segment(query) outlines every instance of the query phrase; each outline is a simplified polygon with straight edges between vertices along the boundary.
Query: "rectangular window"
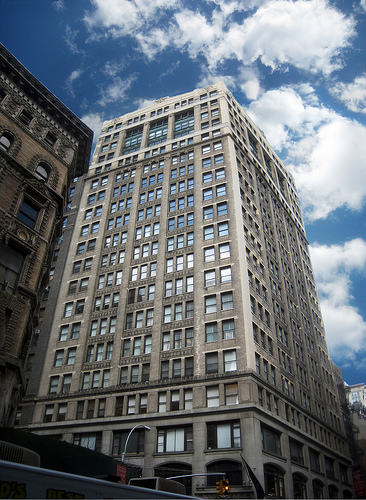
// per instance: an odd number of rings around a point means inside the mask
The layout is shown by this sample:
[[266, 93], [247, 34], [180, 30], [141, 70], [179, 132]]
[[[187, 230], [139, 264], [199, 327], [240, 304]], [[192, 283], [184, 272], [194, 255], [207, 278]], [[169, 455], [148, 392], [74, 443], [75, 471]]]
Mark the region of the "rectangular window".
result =
[[229, 319], [227, 320], [223, 320], [222, 323], [222, 337], [224, 340], [231, 339], [235, 338], [235, 326], [234, 319]]
[[225, 373], [238, 370], [237, 369], [237, 365], [236, 350], [227, 350], [229, 351], [224, 351], [224, 369]]
[[188, 426], [183, 428], [172, 428], [158, 429], [158, 438], [157, 449], [158, 453], [172, 452], [176, 452], [193, 451], [193, 430], [192, 426]]
[[239, 404], [238, 388], [238, 384], [236, 383], [232, 383], [234, 384], [225, 384], [225, 405], [228, 405]]
[[218, 354], [217, 352], [213, 352], [211, 353], [207, 353], [205, 356], [205, 362], [206, 374], [214, 373], [218, 373]]
[[221, 310], [226, 310], [233, 309], [234, 305], [233, 304], [233, 294], [230, 290], [230, 292], [226, 292], [221, 294]]
[[236, 421], [219, 424], [213, 423], [207, 423], [207, 445], [208, 449], [236, 448], [241, 447], [241, 442], [240, 423]]
[[267, 427], [262, 426], [262, 449], [266, 451], [277, 455], [281, 455], [281, 447], [280, 438], [281, 434], [279, 432]]
[[219, 386], [210, 386], [206, 388], [206, 406], [209, 407], [215, 407], [220, 406], [219, 395]]
[[28, 226], [33, 228], [35, 226], [37, 219], [39, 211], [38, 207], [35, 204], [28, 200], [24, 200], [19, 210], [18, 215], [18, 219]]

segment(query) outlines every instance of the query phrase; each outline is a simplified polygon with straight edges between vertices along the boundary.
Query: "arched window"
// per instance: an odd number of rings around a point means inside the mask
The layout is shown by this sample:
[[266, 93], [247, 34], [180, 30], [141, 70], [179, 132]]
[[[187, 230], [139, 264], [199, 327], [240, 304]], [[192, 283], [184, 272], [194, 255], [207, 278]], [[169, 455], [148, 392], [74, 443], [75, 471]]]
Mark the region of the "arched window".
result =
[[338, 488], [334, 485], [329, 485], [328, 489], [329, 493], [329, 498], [332, 499], [338, 499]]
[[35, 175], [39, 178], [44, 181], [47, 181], [49, 174], [50, 169], [49, 168], [45, 163], [41, 162], [37, 165], [37, 167], [35, 171]]
[[8, 151], [10, 148], [14, 141], [13, 136], [10, 134], [6, 132], [0, 136], [0, 148], [6, 151]]
[[265, 464], [264, 467], [265, 495], [274, 498], [285, 498], [284, 479], [284, 471], [275, 465]]
[[[192, 467], [189, 463], [175, 462], [167, 462], [158, 465], [155, 469], [154, 473], [156, 477], [160, 477], [165, 478], [184, 475], [188, 475], [192, 474]], [[186, 477], [175, 480], [181, 483], [185, 486], [187, 496], [192, 494], [192, 477]]]
[[[242, 463], [230, 460], [223, 460], [219, 461], [216, 461], [207, 465], [207, 473], [221, 473], [225, 472], [225, 478], [229, 480], [230, 484], [235, 485], [243, 485], [242, 472]], [[208, 475], [207, 478], [207, 486], [215, 486], [217, 481], [223, 478], [223, 475], [219, 476]]]
[[313, 483], [313, 498], [316, 499], [323, 499], [324, 497], [324, 495], [323, 490], [324, 486], [322, 482], [318, 480], [314, 480]]
[[293, 474], [293, 480], [294, 498], [297, 499], [306, 499], [307, 497], [306, 484], [307, 478], [301, 474], [297, 473]]

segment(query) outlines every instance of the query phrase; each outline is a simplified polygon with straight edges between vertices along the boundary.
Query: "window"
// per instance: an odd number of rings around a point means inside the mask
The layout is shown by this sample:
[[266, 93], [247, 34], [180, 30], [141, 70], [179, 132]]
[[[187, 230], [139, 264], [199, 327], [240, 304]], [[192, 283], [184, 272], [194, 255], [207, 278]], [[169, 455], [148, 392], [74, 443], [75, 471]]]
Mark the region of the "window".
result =
[[232, 271], [230, 265], [229, 267], [225, 267], [220, 269], [220, 282], [223, 283], [231, 282], [232, 280]]
[[230, 245], [229, 243], [219, 244], [219, 258], [222, 259], [227, 258], [231, 256], [230, 249]]
[[225, 202], [221, 203], [218, 203], [217, 206], [217, 216], [219, 216], [224, 215], [228, 213], [227, 203]]
[[238, 390], [238, 386], [237, 382], [232, 384], [225, 384], [225, 405], [230, 405], [237, 404], [239, 403]]
[[181, 428], [168, 428], [158, 429], [158, 436], [157, 449], [158, 453], [192, 451], [193, 449], [193, 430], [192, 426], [189, 426]]
[[167, 380], [169, 377], [169, 361], [162, 361], [161, 364], [161, 379], [163, 380]]
[[208, 219], [213, 218], [214, 214], [213, 206], [203, 207], [203, 218], [204, 220]]
[[223, 222], [218, 224], [218, 236], [224, 236], [229, 235], [229, 226], [228, 222]]
[[228, 319], [222, 321], [222, 337], [224, 340], [231, 339], [235, 338], [235, 326], [234, 319]]
[[204, 272], [204, 285], [205, 287], [214, 286], [216, 283], [216, 274], [215, 270], [209, 270]]
[[0, 149], [7, 151], [9, 150], [14, 141], [13, 137], [11, 134], [4, 132], [0, 137]]
[[58, 406], [58, 411], [56, 420], [59, 421], [65, 421], [66, 417], [67, 405], [67, 403], [60, 403]]
[[266, 496], [277, 498], [285, 498], [284, 481], [284, 472], [278, 467], [268, 464], [264, 464], [264, 472], [265, 492]]
[[237, 366], [236, 351], [234, 350], [227, 350], [229, 351], [224, 351], [224, 370], [227, 374], [227, 372], [235, 371], [237, 370]]
[[272, 429], [268, 427], [262, 426], [262, 448], [264, 451], [278, 455], [281, 455], [281, 447], [280, 438], [281, 434], [279, 432]]
[[207, 423], [207, 445], [208, 449], [233, 448], [237, 448], [241, 447], [241, 442], [240, 423], [236, 421], [221, 424], [211, 423]]
[[290, 447], [291, 461], [296, 463], [302, 465], [304, 464], [303, 451], [303, 445], [300, 443], [292, 439], [290, 439]]
[[217, 312], [216, 295], [212, 295], [210, 296], [206, 296], [205, 299], [205, 313], [212, 313]]
[[35, 206], [35, 204], [28, 200], [24, 199], [23, 203], [22, 204], [18, 213], [18, 219], [20, 220], [28, 226], [32, 228], [35, 226], [39, 211], [38, 207]]
[[72, 365], [75, 363], [76, 353], [76, 347], [72, 347], [74, 348], [69, 348], [68, 351], [67, 359], [66, 364], [68, 365]]
[[45, 411], [44, 418], [43, 422], [45, 423], [47, 422], [51, 422], [52, 420], [54, 409], [54, 405], [46, 405]]
[[64, 393], [69, 393], [70, 391], [71, 384], [72, 374], [66, 374], [63, 376], [62, 383], [62, 387], [61, 392]]
[[218, 354], [217, 352], [214, 352], [210, 353], [206, 353], [205, 360], [206, 374], [214, 373], [218, 373]]
[[23, 123], [28, 126], [32, 120], [33, 117], [27, 111], [23, 110], [22, 110], [19, 116], [19, 120]]
[[204, 229], [204, 240], [214, 239], [214, 226], [212, 225], [202, 228]]
[[64, 350], [62, 349], [63, 350], [58, 350], [55, 352], [54, 365], [56, 367], [61, 366], [63, 362]]
[[206, 406], [209, 407], [216, 407], [220, 405], [219, 398], [219, 386], [211, 386], [206, 388]]
[[230, 292], [226, 292], [221, 294], [221, 310], [226, 310], [233, 309], [234, 305], [233, 304], [233, 294], [230, 290]]
[[66, 303], [64, 309], [64, 317], [70, 317], [72, 315], [73, 309], [73, 302], [68, 302], [70, 303]]
[[212, 247], [208, 247], [204, 249], [204, 261], [207, 262], [214, 261], [215, 259], [215, 249], [212, 245]]
[[1, 242], [0, 245], [0, 284], [2, 289], [8, 292], [14, 292], [16, 287], [21, 270], [23, 265], [24, 259], [24, 255], [16, 249]]
[[42, 162], [38, 164], [35, 171], [35, 175], [39, 178], [44, 181], [47, 181], [50, 171], [49, 166]]

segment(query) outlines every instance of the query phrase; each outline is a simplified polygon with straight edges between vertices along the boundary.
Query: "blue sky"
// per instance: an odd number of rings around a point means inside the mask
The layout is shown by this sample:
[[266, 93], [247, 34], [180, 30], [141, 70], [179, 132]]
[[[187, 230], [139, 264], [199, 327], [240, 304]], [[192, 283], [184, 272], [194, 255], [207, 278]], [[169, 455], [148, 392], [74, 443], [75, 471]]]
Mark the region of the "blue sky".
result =
[[103, 121], [134, 110], [164, 96], [172, 96], [223, 80], [245, 110], [260, 127], [295, 178], [303, 211], [330, 352], [333, 359], [342, 369], [344, 380], [350, 384], [366, 382], [366, 160], [366, 70], [365, 66], [366, 0], [0, 0], [1, 42], [50, 90], [93, 129], [97, 138]]

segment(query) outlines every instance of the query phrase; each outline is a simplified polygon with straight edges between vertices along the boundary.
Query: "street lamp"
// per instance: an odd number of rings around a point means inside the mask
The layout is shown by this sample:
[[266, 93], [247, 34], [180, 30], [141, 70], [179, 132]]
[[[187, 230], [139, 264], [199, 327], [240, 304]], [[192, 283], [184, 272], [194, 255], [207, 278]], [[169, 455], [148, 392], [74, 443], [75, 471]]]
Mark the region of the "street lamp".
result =
[[150, 431], [151, 429], [151, 428], [145, 425], [141, 424], [136, 424], [131, 430], [128, 435], [125, 443], [124, 450], [122, 454], [121, 459], [122, 463], [124, 463], [124, 460], [127, 449], [127, 446], [131, 435], [136, 428], [141, 427], [145, 428], [145, 430]]

